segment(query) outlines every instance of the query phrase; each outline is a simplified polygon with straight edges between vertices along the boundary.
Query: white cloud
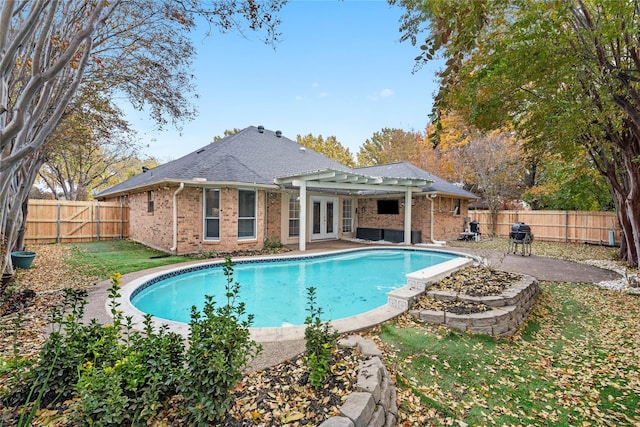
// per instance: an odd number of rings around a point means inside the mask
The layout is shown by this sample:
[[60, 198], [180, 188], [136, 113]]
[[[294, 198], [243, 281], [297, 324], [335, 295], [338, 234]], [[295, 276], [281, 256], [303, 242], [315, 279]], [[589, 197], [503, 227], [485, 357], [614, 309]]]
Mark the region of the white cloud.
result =
[[325, 98], [329, 96], [329, 93], [325, 92], [320, 92], [317, 96], [317, 98]]
[[393, 90], [386, 88], [377, 93], [367, 96], [367, 99], [371, 101], [376, 101], [380, 99], [380, 98], [384, 98], [389, 97], [394, 95], [394, 94]]

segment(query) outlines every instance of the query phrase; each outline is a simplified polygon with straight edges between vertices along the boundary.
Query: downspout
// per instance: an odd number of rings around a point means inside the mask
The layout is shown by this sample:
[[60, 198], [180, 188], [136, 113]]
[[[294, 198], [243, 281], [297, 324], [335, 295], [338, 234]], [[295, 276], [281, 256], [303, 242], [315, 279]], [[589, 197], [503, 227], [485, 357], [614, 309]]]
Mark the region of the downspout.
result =
[[177, 201], [177, 197], [184, 189], [184, 182], [182, 182], [174, 193], [173, 196], [173, 246], [170, 248], [170, 252], [176, 252], [177, 248], [178, 240], [178, 214]]
[[430, 193], [432, 194], [427, 194], [426, 197], [429, 200], [430, 204], [430, 239], [433, 244], [441, 245], [445, 245], [447, 241], [438, 241], [434, 239], [434, 198], [438, 195], [435, 193]]

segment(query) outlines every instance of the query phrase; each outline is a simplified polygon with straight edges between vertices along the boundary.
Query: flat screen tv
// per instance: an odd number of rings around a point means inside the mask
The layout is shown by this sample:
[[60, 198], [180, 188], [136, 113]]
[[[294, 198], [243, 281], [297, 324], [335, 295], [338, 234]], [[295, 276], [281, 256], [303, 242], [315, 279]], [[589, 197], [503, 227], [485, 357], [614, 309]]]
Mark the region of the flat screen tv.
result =
[[382, 199], [377, 201], [377, 214], [399, 214], [399, 200], [396, 199], [392, 200]]

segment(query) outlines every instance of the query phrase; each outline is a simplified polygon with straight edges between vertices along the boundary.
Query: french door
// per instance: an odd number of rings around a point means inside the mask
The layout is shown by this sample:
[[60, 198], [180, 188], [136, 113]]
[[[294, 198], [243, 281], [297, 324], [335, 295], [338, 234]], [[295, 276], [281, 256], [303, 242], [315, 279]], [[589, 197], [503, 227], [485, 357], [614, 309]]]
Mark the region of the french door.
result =
[[309, 198], [311, 203], [310, 228], [310, 240], [331, 239], [335, 239], [338, 235], [338, 198], [328, 197], [313, 196]]

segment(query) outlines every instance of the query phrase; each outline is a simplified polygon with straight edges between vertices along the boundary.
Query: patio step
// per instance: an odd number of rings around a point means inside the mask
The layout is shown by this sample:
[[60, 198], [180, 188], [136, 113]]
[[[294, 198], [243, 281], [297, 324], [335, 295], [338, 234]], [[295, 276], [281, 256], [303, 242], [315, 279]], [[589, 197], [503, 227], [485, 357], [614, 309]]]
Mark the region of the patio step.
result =
[[388, 293], [388, 304], [392, 307], [406, 311], [408, 310], [416, 299], [425, 292], [428, 286], [439, 281], [457, 271], [473, 264], [474, 260], [472, 258], [462, 257], [450, 260], [406, 275], [407, 281], [407, 285]]

